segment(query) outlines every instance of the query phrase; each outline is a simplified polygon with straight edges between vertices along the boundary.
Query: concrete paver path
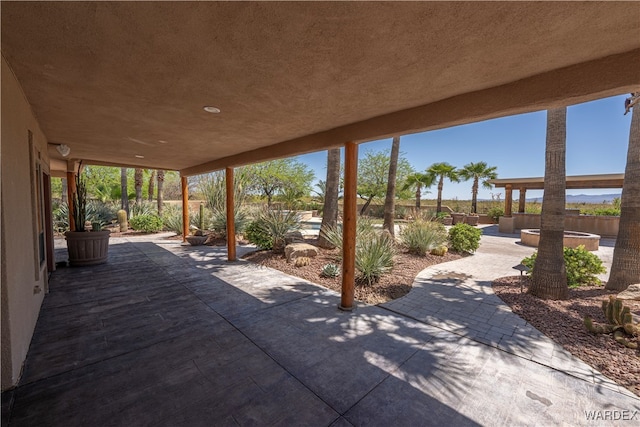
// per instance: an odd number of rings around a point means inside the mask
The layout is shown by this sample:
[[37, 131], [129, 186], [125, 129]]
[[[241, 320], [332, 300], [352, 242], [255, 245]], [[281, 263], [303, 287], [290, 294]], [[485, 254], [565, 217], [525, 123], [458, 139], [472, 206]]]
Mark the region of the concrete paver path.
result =
[[[109, 263], [95, 267], [61, 269], [52, 276], [51, 291], [44, 303], [19, 388], [3, 395], [3, 425], [101, 426], [296, 425], [326, 426], [501, 425], [615, 425], [614, 417], [640, 417], [640, 400], [563, 351], [512, 313], [492, 294], [488, 282], [493, 277], [512, 274], [511, 261], [499, 263], [486, 250], [512, 243], [488, 235], [479, 254], [423, 271], [410, 295], [380, 307], [362, 305], [352, 314], [337, 310], [339, 295], [314, 284], [247, 262], [226, 263], [223, 248], [181, 246], [177, 241], [112, 238]], [[508, 248], [519, 262], [521, 248]]]

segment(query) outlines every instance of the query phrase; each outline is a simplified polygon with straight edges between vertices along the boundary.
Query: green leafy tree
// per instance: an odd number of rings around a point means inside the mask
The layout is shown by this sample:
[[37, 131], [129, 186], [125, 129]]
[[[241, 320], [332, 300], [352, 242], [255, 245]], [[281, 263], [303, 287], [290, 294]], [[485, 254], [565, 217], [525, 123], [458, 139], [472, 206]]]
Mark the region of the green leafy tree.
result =
[[[390, 155], [388, 150], [375, 152], [371, 151], [366, 152], [364, 158], [359, 161], [358, 170], [358, 177], [357, 194], [365, 202], [360, 211], [360, 215], [364, 215], [372, 201], [384, 197], [386, 193], [389, 167], [390, 163]], [[399, 155], [396, 177], [396, 182], [404, 182], [409, 175], [414, 172], [408, 161], [401, 155]]]
[[416, 172], [409, 175], [406, 179], [403, 188], [404, 190], [408, 190], [415, 189], [415, 206], [418, 211], [421, 205], [422, 191], [423, 188], [428, 188], [432, 186], [436, 178], [432, 175], [425, 173]]
[[471, 213], [477, 213], [477, 196], [480, 182], [484, 188], [491, 189], [492, 185], [489, 180], [498, 178], [497, 177], [496, 167], [489, 167], [486, 162], [481, 162], [475, 163], [471, 162], [459, 170], [459, 177], [464, 180], [473, 180], [472, 191], [472, 200]]
[[433, 178], [438, 180], [438, 184], [437, 207], [436, 212], [440, 213], [442, 209], [442, 193], [444, 182], [445, 177], [452, 182], [459, 182], [458, 170], [453, 166], [445, 162], [440, 163], [434, 163], [427, 169], [427, 173], [433, 177]]
[[251, 183], [251, 189], [260, 195], [267, 198], [267, 205], [270, 207], [275, 196], [280, 195], [285, 195], [287, 203], [292, 203], [296, 200], [310, 193], [311, 189], [311, 184], [314, 178], [314, 173], [307, 165], [291, 158], [285, 158], [261, 163], [245, 167]]

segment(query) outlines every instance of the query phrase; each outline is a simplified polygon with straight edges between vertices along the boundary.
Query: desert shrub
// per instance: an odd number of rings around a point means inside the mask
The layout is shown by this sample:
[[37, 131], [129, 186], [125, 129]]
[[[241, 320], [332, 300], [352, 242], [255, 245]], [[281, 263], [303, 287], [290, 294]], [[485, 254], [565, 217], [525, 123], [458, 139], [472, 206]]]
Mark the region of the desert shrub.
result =
[[250, 242], [255, 244], [258, 248], [263, 249], [272, 249], [273, 244], [273, 240], [265, 228], [257, 221], [251, 221], [245, 228], [245, 236]]
[[402, 228], [400, 235], [402, 243], [410, 253], [421, 255], [425, 255], [433, 249], [440, 247], [447, 241], [447, 235], [445, 227], [441, 223], [435, 222], [418, 220]]
[[146, 215], [148, 214], [143, 214], [132, 217], [129, 221], [129, 225], [135, 230], [138, 230], [146, 232], [156, 232], [162, 229], [163, 225], [163, 220], [158, 216], [154, 214]]
[[[213, 212], [211, 217], [210, 228], [226, 236], [227, 218], [227, 214], [226, 209], [218, 209]], [[235, 233], [243, 233], [249, 221], [248, 216], [245, 210], [241, 210], [234, 210], [234, 215]]]
[[479, 229], [468, 224], [458, 223], [449, 229], [449, 245], [454, 251], [471, 253], [478, 249], [482, 231]]
[[[597, 284], [601, 284], [601, 281], [595, 275], [605, 273], [606, 269], [598, 256], [586, 250], [584, 246], [582, 244], [575, 249], [566, 247], [563, 249], [567, 279], [568, 287], [577, 287], [582, 285]], [[534, 270], [535, 261], [537, 256], [537, 250], [529, 257], [523, 259], [521, 263], [530, 268], [528, 274], [531, 274]]]
[[64, 232], [69, 230], [69, 216], [68, 207], [67, 203], [63, 202], [53, 208], [52, 213], [53, 229], [58, 232]]
[[584, 215], [609, 216], [620, 216], [620, 208], [612, 207], [599, 207], [595, 208], [581, 208], [580, 213]]
[[164, 230], [175, 232], [176, 234], [181, 235], [183, 230], [182, 210], [179, 206], [171, 205], [166, 205], [163, 210], [162, 218]]
[[381, 276], [392, 269], [393, 265], [393, 259], [395, 251], [393, 238], [387, 233], [369, 233], [363, 235], [356, 239], [356, 251], [355, 266], [359, 273], [357, 279], [359, 283], [369, 286], [378, 281]]
[[325, 265], [324, 265], [321, 272], [321, 276], [324, 277], [328, 277], [332, 278], [337, 277], [340, 273], [339, 266], [336, 264], [330, 263]]
[[504, 216], [504, 209], [501, 207], [496, 206], [491, 208], [487, 211], [487, 216], [493, 219], [494, 222], [497, 223], [499, 222], [499, 217]]
[[[343, 233], [341, 224], [334, 227], [326, 227], [326, 229], [321, 230], [322, 235], [336, 248], [338, 249], [337, 254], [339, 260], [342, 254], [342, 243]], [[357, 240], [367, 234], [374, 233], [374, 228], [371, 220], [360, 216], [357, 221], [356, 230], [356, 240]]]
[[140, 202], [142, 203], [132, 203], [129, 211], [132, 218], [139, 215], [152, 215], [157, 214], [157, 205], [153, 202], [145, 201]]

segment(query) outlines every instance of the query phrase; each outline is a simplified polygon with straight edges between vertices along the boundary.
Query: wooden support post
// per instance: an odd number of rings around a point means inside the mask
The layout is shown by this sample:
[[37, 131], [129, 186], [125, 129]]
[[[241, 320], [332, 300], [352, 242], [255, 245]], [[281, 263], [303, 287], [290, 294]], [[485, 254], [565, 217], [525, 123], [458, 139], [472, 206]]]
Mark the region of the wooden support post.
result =
[[188, 181], [186, 176], [182, 176], [181, 179], [182, 204], [183, 228], [183, 242], [186, 242], [186, 238], [188, 234], [189, 230], [189, 216], [188, 193]]
[[67, 193], [68, 205], [69, 227], [70, 231], [76, 231], [74, 215], [73, 195], [75, 194], [76, 188], [75, 180], [75, 176], [74, 172], [67, 172]]
[[526, 188], [520, 188], [519, 191], [519, 201], [518, 212], [521, 213], [525, 213], [526, 193]]
[[505, 217], [511, 217], [512, 215], [512, 185], [508, 183], [505, 187]]
[[354, 307], [355, 261], [355, 246], [356, 232], [357, 210], [357, 196], [356, 192], [357, 180], [358, 146], [353, 142], [348, 142], [345, 146], [344, 194], [343, 231], [343, 254], [342, 277], [342, 288], [340, 309], [347, 311], [351, 311]]
[[236, 261], [236, 247], [235, 224], [234, 220], [235, 218], [234, 189], [234, 169], [228, 166], [225, 171], [226, 175], [226, 230], [228, 257], [228, 261]]

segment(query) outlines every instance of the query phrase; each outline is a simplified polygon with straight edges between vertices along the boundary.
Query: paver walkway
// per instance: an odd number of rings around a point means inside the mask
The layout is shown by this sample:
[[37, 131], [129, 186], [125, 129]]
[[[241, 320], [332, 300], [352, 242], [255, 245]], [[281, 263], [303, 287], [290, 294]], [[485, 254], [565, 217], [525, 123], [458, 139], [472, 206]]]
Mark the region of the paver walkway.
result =
[[[13, 426], [41, 425], [62, 426], [152, 426], [281, 425], [285, 426], [414, 425], [593, 425], [588, 417], [640, 417], [640, 401], [569, 356], [565, 360], [556, 347], [546, 348], [545, 340], [521, 322], [515, 326], [516, 335], [507, 324], [518, 321], [491, 296], [475, 266], [442, 264], [443, 278], [428, 272], [418, 280], [431, 281], [456, 308], [470, 306], [477, 319], [440, 307], [437, 311], [361, 305], [353, 314], [336, 310], [340, 295], [313, 284], [246, 262], [226, 263], [224, 248], [184, 247], [174, 240], [112, 239], [109, 263], [100, 266], [61, 269], [52, 276], [51, 290], [44, 303], [19, 388], [3, 395], [3, 424]], [[556, 359], [551, 364], [535, 360], [546, 352]], [[463, 260], [483, 264], [483, 253]], [[460, 279], [457, 296], [450, 285]], [[491, 334], [471, 327], [484, 324]], [[599, 420], [596, 425], [612, 425], [617, 422]], [[459, 270], [466, 276], [451, 278]]]

